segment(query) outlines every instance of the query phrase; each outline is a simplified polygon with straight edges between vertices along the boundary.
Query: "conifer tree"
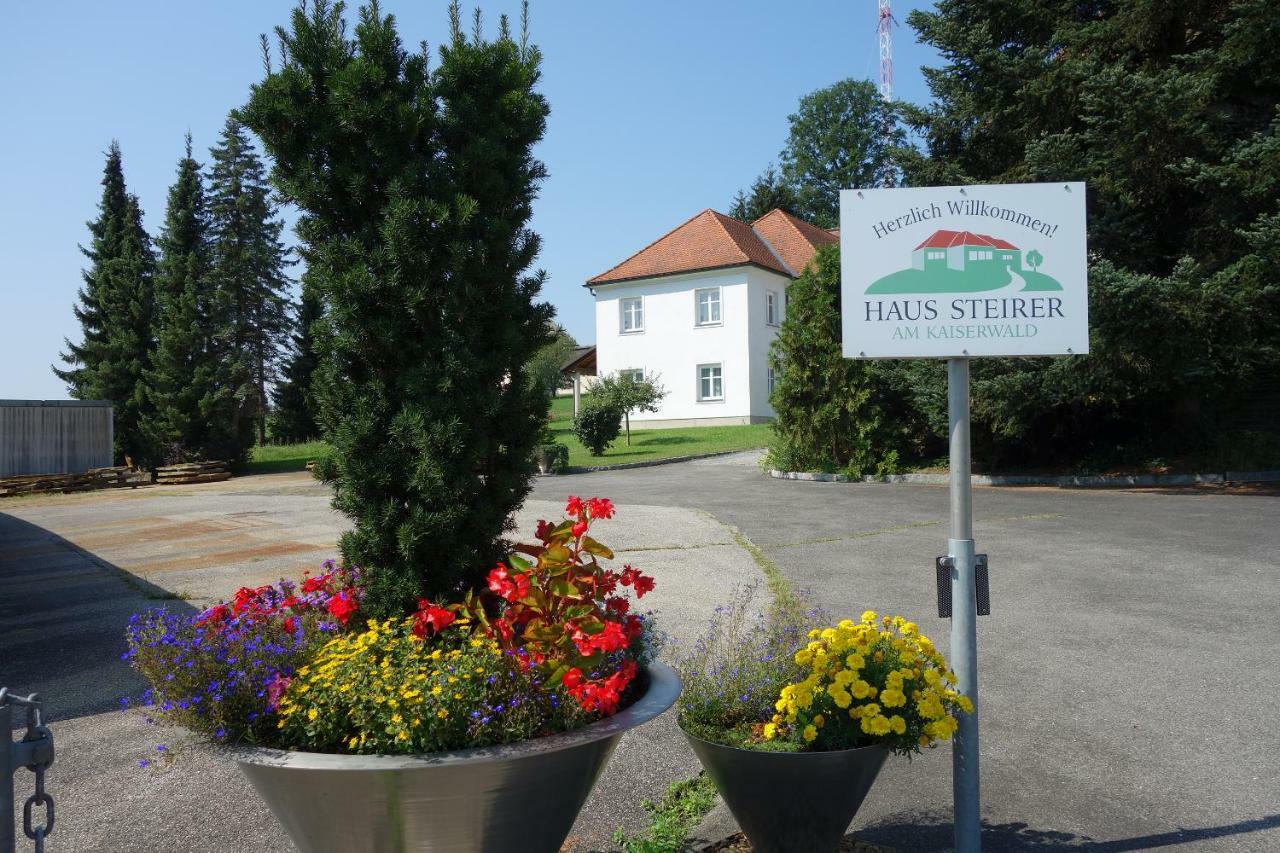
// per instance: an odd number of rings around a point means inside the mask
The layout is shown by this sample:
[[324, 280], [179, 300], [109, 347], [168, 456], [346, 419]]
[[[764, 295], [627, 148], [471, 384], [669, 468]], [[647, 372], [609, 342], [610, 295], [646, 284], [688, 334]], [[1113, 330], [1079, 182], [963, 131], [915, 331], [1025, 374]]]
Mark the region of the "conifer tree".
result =
[[312, 391], [313, 379], [318, 360], [314, 330], [322, 312], [322, 305], [319, 299], [307, 286], [304, 273], [302, 298], [298, 305], [291, 348], [281, 374], [281, 380], [273, 390], [273, 409], [269, 424], [271, 438], [281, 442], [300, 442], [316, 438], [320, 434]]
[[192, 158], [191, 134], [187, 134], [185, 156], [179, 161], [176, 180], [169, 191], [165, 222], [158, 243], [160, 254], [156, 280], [157, 324], [156, 347], [147, 376], [153, 407], [151, 422], [152, 435], [166, 462], [178, 462], [193, 458], [222, 458], [226, 449], [218, 439], [219, 427], [226, 427], [208, 408], [210, 398], [215, 397], [219, 367], [210, 329], [210, 300], [211, 294], [209, 229], [200, 164]]
[[473, 35], [464, 35], [456, 2], [450, 7], [452, 28], [437, 69], [429, 69], [426, 48], [410, 53], [376, 2], [361, 8], [353, 39], [346, 35], [341, 6], [313, 0], [293, 12], [290, 29], [277, 29], [284, 65], [255, 87], [244, 116], [274, 159], [276, 187], [302, 209], [298, 226], [309, 276], [326, 305], [318, 336], [322, 353], [315, 390], [324, 433], [335, 449], [321, 473], [336, 484], [335, 506], [355, 521], [340, 543], [345, 559], [365, 569], [367, 604], [374, 613], [400, 612], [419, 596], [448, 595], [479, 581], [506, 549], [500, 539], [532, 484], [535, 448], [545, 414], [545, 396], [537, 383], [514, 381], [534, 352], [550, 341], [551, 306], [535, 301], [545, 276], [529, 272], [540, 242], [528, 227], [535, 190], [546, 172], [531, 150], [543, 135], [548, 105], [536, 91], [541, 53], [502, 21], [498, 39], [484, 40], [478, 16]]
[[118, 462], [129, 458], [137, 465], [151, 464], [155, 453], [144, 422], [149, 408], [144, 376], [153, 348], [154, 277], [155, 261], [150, 238], [145, 231], [138, 199], [127, 192], [118, 142], [112, 142], [107, 155], [98, 219], [90, 223], [91, 245], [82, 249], [91, 266], [83, 272], [84, 284], [74, 311], [83, 331], [79, 345], [67, 340], [67, 351], [61, 357], [67, 369], [54, 368], [55, 374], [68, 383], [69, 394], [78, 399], [104, 399], [114, 403], [114, 453]]
[[839, 299], [840, 283], [839, 249], [835, 246], [822, 246], [803, 274], [788, 287], [788, 310], [770, 351], [769, 363], [776, 376], [771, 402], [776, 414], [769, 450], [771, 465], [788, 471], [841, 470], [857, 476], [879, 468], [892, 468], [896, 462], [896, 451], [878, 440], [882, 432], [880, 410], [874, 399], [874, 386], [869, 363], [846, 359], [842, 353]]
[[232, 431], [244, 448], [252, 442], [255, 426], [258, 443], [265, 443], [265, 421], [268, 405], [267, 386], [275, 381], [291, 327], [288, 295], [287, 250], [280, 240], [283, 224], [278, 215], [263, 165], [241, 121], [234, 114], [226, 120], [218, 145], [211, 151], [209, 202], [212, 236], [212, 275], [220, 302], [217, 311], [221, 318], [220, 344], [224, 352], [224, 382], [230, 385], [239, 404]]

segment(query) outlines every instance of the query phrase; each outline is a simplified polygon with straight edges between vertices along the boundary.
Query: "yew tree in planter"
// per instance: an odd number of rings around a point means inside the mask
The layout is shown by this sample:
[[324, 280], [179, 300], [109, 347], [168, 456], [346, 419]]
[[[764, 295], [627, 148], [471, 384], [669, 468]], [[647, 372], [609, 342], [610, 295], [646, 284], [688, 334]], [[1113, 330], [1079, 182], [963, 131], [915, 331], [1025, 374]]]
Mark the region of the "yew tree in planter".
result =
[[370, 614], [404, 614], [418, 596], [441, 596], [476, 584], [505, 551], [500, 538], [529, 490], [546, 401], [534, 383], [514, 381], [532, 354], [550, 340], [552, 307], [536, 300], [545, 276], [529, 270], [540, 244], [527, 225], [544, 166], [530, 153], [543, 134], [549, 106], [536, 90], [541, 55], [522, 33], [514, 38], [503, 18], [497, 39], [484, 40], [478, 15], [473, 34], [464, 33], [457, 4], [451, 6], [451, 37], [432, 64], [426, 48], [405, 50], [393, 19], [373, 3], [361, 8], [352, 34], [345, 30], [342, 5], [315, 0], [294, 10], [290, 27], [277, 29], [282, 64], [255, 86], [242, 116], [274, 159], [273, 182], [301, 210], [297, 228], [310, 284], [325, 306], [315, 329], [320, 360], [314, 385], [321, 430], [335, 451], [320, 474], [336, 486], [335, 506], [355, 521], [339, 544], [347, 562], [363, 568]]

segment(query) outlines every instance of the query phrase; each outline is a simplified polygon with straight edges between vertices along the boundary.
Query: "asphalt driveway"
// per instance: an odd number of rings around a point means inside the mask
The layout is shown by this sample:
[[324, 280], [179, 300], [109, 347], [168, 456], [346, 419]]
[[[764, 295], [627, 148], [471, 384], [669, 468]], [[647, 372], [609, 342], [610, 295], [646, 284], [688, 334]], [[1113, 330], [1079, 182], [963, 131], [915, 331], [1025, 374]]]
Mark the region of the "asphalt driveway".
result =
[[[979, 619], [982, 784], [985, 850], [1153, 850], [1280, 851], [1280, 685], [1275, 676], [1280, 640], [1280, 495], [1259, 491], [1234, 494], [1208, 490], [1118, 491], [978, 487], [974, 497], [976, 546], [991, 560], [992, 616]], [[809, 589], [836, 619], [870, 609], [907, 614], [946, 649], [950, 621], [937, 619], [933, 559], [946, 551], [948, 500], [946, 487], [802, 482], [767, 479], [745, 456], [720, 460], [573, 477], [571, 486], [582, 494], [606, 495], [622, 503], [663, 503], [696, 508], [742, 530], [797, 588]], [[950, 845], [950, 751], [940, 749], [911, 762], [891, 762], [854, 823], [860, 838], [911, 850], [941, 850]], [[543, 479], [534, 494], [562, 493], [565, 483]]]

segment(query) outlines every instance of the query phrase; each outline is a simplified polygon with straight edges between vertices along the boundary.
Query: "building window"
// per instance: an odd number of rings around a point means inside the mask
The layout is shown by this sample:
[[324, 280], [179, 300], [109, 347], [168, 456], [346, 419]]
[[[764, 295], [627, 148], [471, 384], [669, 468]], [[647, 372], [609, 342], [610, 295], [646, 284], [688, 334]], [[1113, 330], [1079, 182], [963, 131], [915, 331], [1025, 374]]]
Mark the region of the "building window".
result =
[[776, 384], [776, 375], [775, 370], [772, 366], [767, 369], [767, 381], [768, 393], [771, 397], [774, 392]]
[[778, 297], [777, 292], [767, 291], [765, 295], [766, 299], [766, 324], [776, 326], [780, 324], [778, 305]]
[[707, 325], [717, 325], [722, 322], [721, 307], [721, 291], [719, 287], [695, 290], [695, 297], [697, 309], [696, 318], [696, 325], [702, 326]]
[[926, 252], [927, 259], [936, 260], [943, 259], [945, 256], [945, 251], [938, 251], [933, 250]]
[[969, 260], [992, 260], [994, 256], [992, 250], [969, 250], [968, 257]]
[[643, 369], [625, 369], [618, 371], [620, 377], [628, 377], [637, 382], [643, 382], [645, 377]]
[[698, 366], [698, 401], [723, 401], [723, 387], [722, 364], [707, 364]]
[[620, 298], [621, 321], [620, 328], [622, 333], [643, 332], [644, 326], [643, 297]]

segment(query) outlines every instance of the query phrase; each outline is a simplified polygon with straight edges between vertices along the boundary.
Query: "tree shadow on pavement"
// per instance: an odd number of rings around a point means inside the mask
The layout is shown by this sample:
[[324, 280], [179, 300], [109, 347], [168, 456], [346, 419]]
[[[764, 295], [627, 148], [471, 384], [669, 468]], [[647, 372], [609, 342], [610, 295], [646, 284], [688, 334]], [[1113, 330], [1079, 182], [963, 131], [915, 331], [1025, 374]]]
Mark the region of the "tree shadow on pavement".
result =
[[[1260, 831], [1280, 829], [1280, 813], [1266, 817], [1203, 828], [1176, 828], [1164, 832], [1107, 841], [1098, 841], [1084, 835], [1034, 828], [1023, 822], [998, 823], [982, 821], [982, 848], [989, 853], [1004, 851], [1034, 851], [1038, 853], [1120, 853], [1161, 848], [1196, 842], [1202, 842]], [[951, 816], [927, 812], [898, 814], [878, 821], [858, 831], [855, 835], [861, 840], [904, 850], [921, 851], [944, 851], [953, 848]]]
[[0, 512], [0, 684], [17, 694], [38, 692], [43, 699], [46, 719], [59, 720], [100, 713], [121, 707], [121, 697], [138, 697], [147, 684], [121, 657], [126, 649], [124, 632], [131, 614], [162, 606], [172, 611], [191, 612], [196, 609], [164, 590], [138, 578], [39, 526]]

